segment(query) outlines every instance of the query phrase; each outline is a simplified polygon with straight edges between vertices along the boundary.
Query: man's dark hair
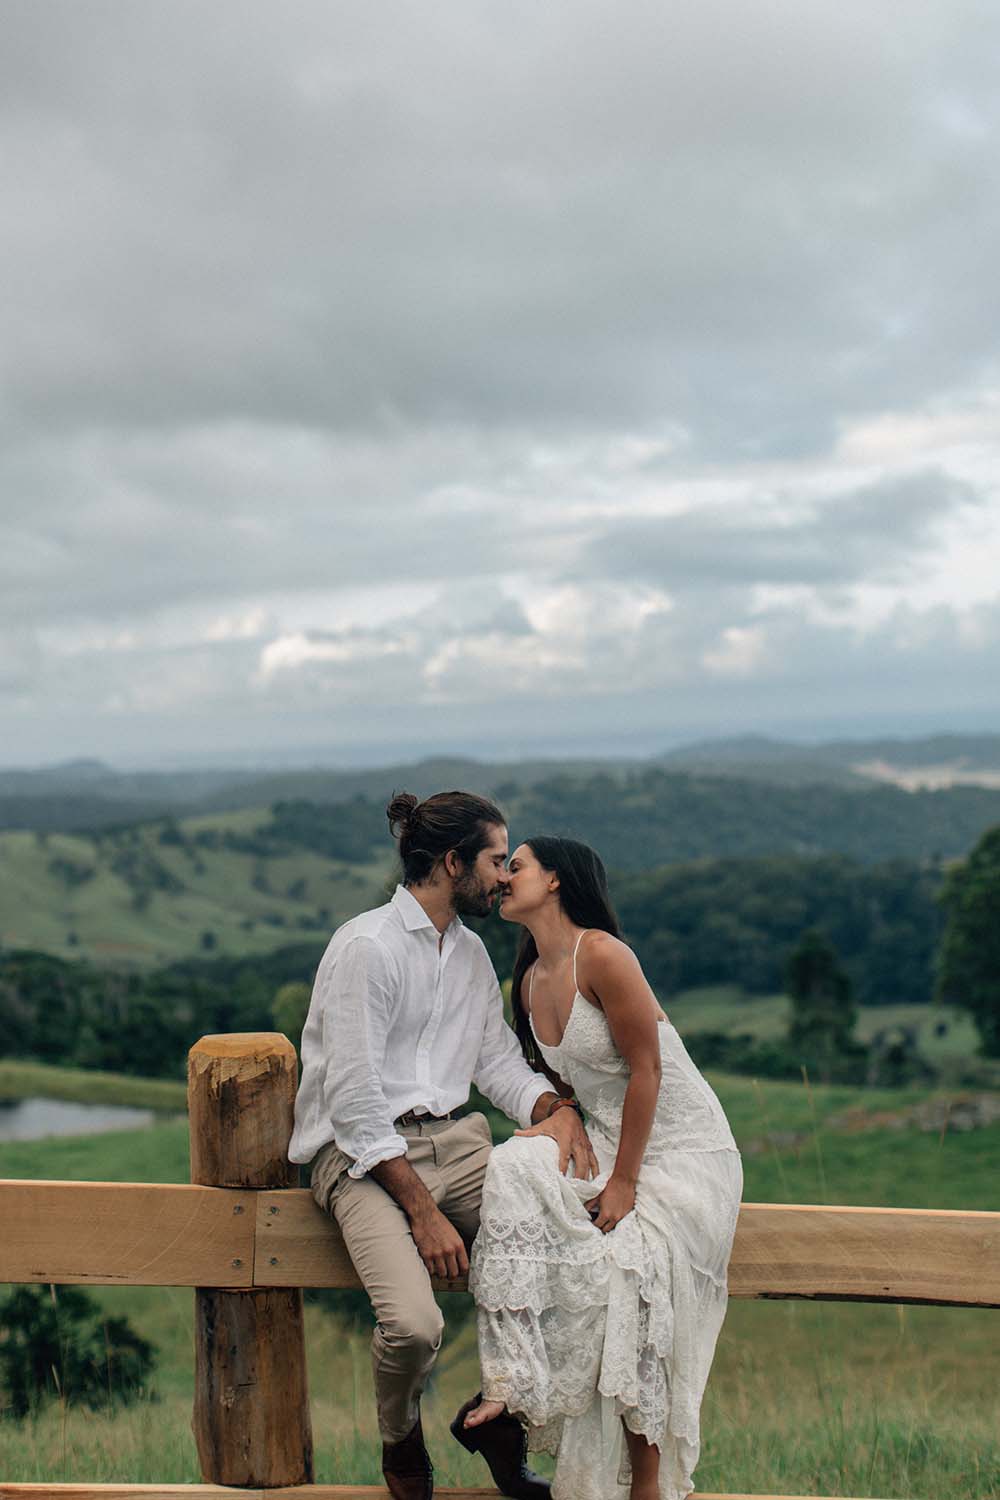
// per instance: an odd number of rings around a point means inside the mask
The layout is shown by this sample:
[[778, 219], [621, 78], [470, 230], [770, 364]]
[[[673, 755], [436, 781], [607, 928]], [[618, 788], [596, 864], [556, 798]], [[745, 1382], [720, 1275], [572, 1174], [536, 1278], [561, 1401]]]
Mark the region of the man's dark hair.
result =
[[403, 869], [403, 885], [408, 886], [425, 881], [448, 851], [454, 850], [465, 866], [471, 864], [489, 841], [491, 829], [505, 826], [506, 819], [500, 809], [491, 801], [475, 794], [459, 791], [447, 791], [432, 795], [421, 802], [412, 794], [405, 792], [395, 793], [386, 810], [393, 836], [398, 839]]

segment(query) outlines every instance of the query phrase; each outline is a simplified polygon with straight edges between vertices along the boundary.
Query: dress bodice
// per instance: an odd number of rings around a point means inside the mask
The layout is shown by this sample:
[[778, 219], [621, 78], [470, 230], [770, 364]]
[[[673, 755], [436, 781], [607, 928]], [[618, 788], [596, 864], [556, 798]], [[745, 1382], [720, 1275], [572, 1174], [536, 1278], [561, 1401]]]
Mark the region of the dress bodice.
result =
[[[625, 1094], [630, 1075], [629, 1065], [615, 1044], [605, 1013], [576, 990], [561, 1042], [553, 1047], [535, 1039], [545, 1061], [565, 1082], [571, 1085], [586, 1115], [587, 1129], [618, 1149]], [[661, 1066], [661, 1078], [655, 1115], [643, 1160], [653, 1161], [668, 1151], [697, 1151], [737, 1150], [729, 1125], [714, 1091], [696, 1068], [674, 1026], [665, 1018], [658, 1025]]]

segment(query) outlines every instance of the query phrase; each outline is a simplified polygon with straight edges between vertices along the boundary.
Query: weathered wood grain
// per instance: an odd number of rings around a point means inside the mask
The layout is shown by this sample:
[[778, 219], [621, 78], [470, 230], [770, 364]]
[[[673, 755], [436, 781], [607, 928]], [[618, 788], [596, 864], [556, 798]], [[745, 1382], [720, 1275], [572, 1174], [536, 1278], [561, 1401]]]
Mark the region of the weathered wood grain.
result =
[[[254, 1488], [308, 1483], [314, 1476], [301, 1288], [291, 1286], [240, 1291], [219, 1290], [201, 1285], [195, 1293], [195, 1387], [193, 1425], [203, 1480], [220, 1485]], [[188, 1087], [192, 1181], [222, 1187], [287, 1189], [298, 1180], [298, 1168], [287, 1160], [297, 1080], [297, 1056], [290, 1042], [281, 1034], [256, 1033], [203, 1037], [189, 1052]]]
[[[0, 1282], [180, 1285], [239, 1289], [252, 1288], [359, 1285], [337, 1228], [303, 1189], [240, 1191], [181, 1185], [13, 1181], [0, 1181]], [[942, 1305], [1000, 1307], [1000, 1213], [841, 1207], [744, 1204], [730, 1267], [730, 1295], [743, 1298], [804, 1298], [936, 1303]]]
[[[746, 1204], [742, 1207], [729, 1274], [731, 1296], [750, 1299], [787, 1298], [937, 1303], [942, 1305], [1000, 1307], [1000, 1213]], [[335, 1224], [316, 1206], [308, 1192], [258, 1195], [254, 1280], [256, 1285], [355, 1286], [359, 1284]]]
[[1000, 1307], [1000, 1213], [966, 1211], [743, 1204], [729, 1274], [731, 1296], [760, 1299], [781, 1298], [929, 1303], [955, 1306]]
[[0, 1282], [114, 1285], [153, 1285], [250, 1287], [253, 1279], [255, 1195], [186, 1185], [0, 1180]]

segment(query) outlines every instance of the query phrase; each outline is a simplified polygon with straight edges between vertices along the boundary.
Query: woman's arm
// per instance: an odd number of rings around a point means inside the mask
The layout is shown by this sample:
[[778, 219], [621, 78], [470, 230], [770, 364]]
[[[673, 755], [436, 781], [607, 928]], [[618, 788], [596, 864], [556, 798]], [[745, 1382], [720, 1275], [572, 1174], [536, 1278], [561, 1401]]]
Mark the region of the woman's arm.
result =
[[578, 984], [586, 999], [600, 1001], [616, 1047], [629, 1065], [630, 1076], [625, 1094], [619, 1146], [612, 1174], [603, 1192], [587, 1206], [594, 1214], [596, 1226], [606, 1233], [634, 1207], [636, 1182], [655, 1114], [661, 1075], [659, 1036], [659, 1008], [636, 957], [625, 944], [605, 933], [592, 932], [582, 942], [578, 965]]

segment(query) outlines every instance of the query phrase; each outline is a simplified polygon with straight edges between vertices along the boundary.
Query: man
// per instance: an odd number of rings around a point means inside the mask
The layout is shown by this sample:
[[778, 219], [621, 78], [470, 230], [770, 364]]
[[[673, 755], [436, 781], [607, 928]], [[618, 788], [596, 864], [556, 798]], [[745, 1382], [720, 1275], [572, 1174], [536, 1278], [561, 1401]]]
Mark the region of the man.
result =
[[[302, 1070], [289, 1155], [297, 1163], [312, 1162], [312, 1193], [322, 1208], [334, 1216], [377, 1316], [372, 1351], [385, 1481], [393, 1500], [432, 1500], [432, 1468], [422, 1435], [418, 1401], [440, 1345], [443, 1325], [429, 1277], [453, 1279], [468, 1271], [468, 1251], [478, 1226], [482, 1183], [492, 1142], [482, 1113], [455, 1119], [473, 1084], [509, 1117], [557, 1140], [562, 1170], [573, 1156], [580, 1172], [596, 1173], [597, 1163], [575, 1108], [526, 1063], [514, 1034], [505, 1022], [499, 985], [483, 943], [460, 922], [461, 915], [486, 915], [506, 883], [507, 832], [501, 810], [484, 798], [457, 791], [437, 794], [420, 803], [411, 794], [398, 794], [386, 811], [399, 842], [404, 877], [388, 904], [354, 918], [335, 932], [318, 969], [302, 1040]], [[481, 1450], [502, 1493], [526, 1500], [543, 1500], [550, 1486], [526, 1469], [526, 1438], [520, 1423], [508, 1414], [483, 1427]]]

